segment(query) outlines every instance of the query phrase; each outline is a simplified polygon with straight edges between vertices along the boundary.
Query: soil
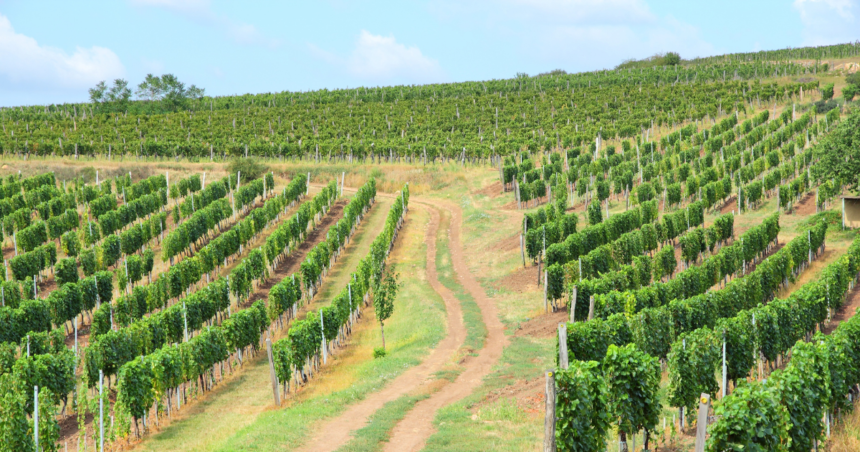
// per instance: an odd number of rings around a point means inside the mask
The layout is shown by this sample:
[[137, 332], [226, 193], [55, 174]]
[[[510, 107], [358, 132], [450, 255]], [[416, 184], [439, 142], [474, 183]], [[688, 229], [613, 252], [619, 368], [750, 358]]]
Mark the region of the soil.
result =
[[501, 182], [498, 181], [485, 187], [475, 192], [482, 195], [487, 196], [492, 199], [501, 196], [503, 193], [503, 187]]
[[720, 214], [725, 214], [729, 213], [736, 212], [738, 208], [737, 203], [737, 195], [732, 195], [734, 196], [729, 197], [724, 204], [720, 209]]
[[316, 227], [311, 231], [297, 249], [293, 249], [289, 255], [282, 261], [275, 271], [264, 281], [258, 285], [254, 293], [246, 300], [241, 304], [240, 308], [243, 309], [251, 305], [258, 300], [267, 300], [270, 289], [286, 277], [298, 271], [308, 252], [325, 239], [330, 226], [337, 223], [343, 216], [343, 210], [347, 203], [346, 200], [338, 200], [331, 208]]
[[436, 264], [436, 240], [441, 221], [440, 210], [428, 204], [414, 202], [410, 204], [427, 210], [430, 215], [430, 221], [425, 232], [426, 258], [426, 270], [428, 283], [442, 298], [446, 308], [447, 335], [420, 365], [411, 368], [389, 383], [380, 391], [369, 395], [362, 401], [354, 405], [337, 417], [328, 421], [319, 428], [314, 436], [300, 450], [331, 451], [339, 448], [351, 439], [353, 431], [364, 427], [370, 417], [387, 403], [415, 390], [432, 391], [437, 385], [432, 376], [450, 364], [465, 341], [466, 331], [463, 322], [460, 304], [452, 292], [439, 282]]
[[499, 318], [496, 306], [486, 295], [483, 289], [468, 269], [466, 263], [460, 238], [460, 231], [462, 223], [462, 213], [459, 207], [445, 204], [444, 208], [451, 213], [450, 234], [449, 238], [452, 263], [458, 281], [471, 295], [481, 311], [483, 321], [487, 329], [487, 335], [484, 348], [479, 351], [477, 357], [467, 360], [462, 367], [464, 369], [453, 382], [444, 386], [428, 398], [418, 402], [415, 406], [392, 430], [389, 441], [383, 448], [387, 451], [415, 451], [423, 448], [427, 440], [434, 431], [433, 420], [437, 411], [443, 407], [467, 397], [479, 386], [498, 361], [508, 340], [504, 333], [504, 326]]
[[520, 268], [499, 280], [495, 285], [497, 289], [503, 289], [519, 293], [533, 292], [537, 290], [538, 274], [538, 268], [536, 264], [532, 264], [527, 267]]
[[816, 213], [815, 197], [814, 193], [810, 192], [803, 197], [794, 207], [792, 214], [799, 216], [810, 216]]
[[524, 323], [520, 324], [514, 333], [515, 336], [520, 337], [545, 338], [554, 337], [557, 333], [559, 324], [569, 321], [569, 313], [566, 306], [561, 306], [558, 311], [538, 316], [529, 320]]
[[858, 308], [860, 308], [860, 285], [855, 285], [854, 289], [850, 291], [843, 305], [832, 317], [831, 322], [825, 325], [822, 331], [825, 334], [831, 334], [841, 323], [850, 319], [857, 313]]
[[491, 250], [502, 252], [516, 250], [520, 248], [520, 235], [521, 234], [517, 233], [492, 246]]

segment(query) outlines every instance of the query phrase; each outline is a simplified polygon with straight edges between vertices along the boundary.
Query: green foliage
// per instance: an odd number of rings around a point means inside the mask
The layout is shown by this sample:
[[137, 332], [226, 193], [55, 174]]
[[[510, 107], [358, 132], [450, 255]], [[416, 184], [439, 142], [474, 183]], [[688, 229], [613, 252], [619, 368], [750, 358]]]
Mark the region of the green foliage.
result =
[[594, 361], [572, 361], [568, 370], [557, 371], [555, 377], [557, 387], [556, 416], [556, 442], [558, 451], [584, 452], [606, 449], [606, 435], [612, 423], [613, 417], [608, 407], [609, 394], [606, 381], [600, 370], [600, 364]]
[[373, 357], [374, 359], [383, 358], [385, 357], [387, 353], [385, 349], [382, 347], [375, 347], [373, 350]]
[[820, 160], [814, 167], [814, 177], [819, 180], [839, 179], [845, 182], [849, 189], [856, 192], [858, 188], [858, 174], [860, 174], [860, 110], [855, 110], [840, 122], [834, 131], [822, 139], [814, 148], [814, 154]]
[[672, 348], [668, 355], [669, 367], [669, 404], [676, 407], [686, 407], [689, 414], [694, 411], [701, 393], [716, 394], [720, 386], [714, 377], [721, 359], [721, 341], [712, 331], [705, 329], [700, 329], [691, 333], [683, 335], [672, 344]]
[[65, 258], [58, 261], [55, 267], [55, 277], [58, 285], [61, 286], [67, 283], [74, 283], [78, 281], [77, 261], [72, 257], [68, 258]]
[[603, 361], [603, 367], [608, 393], [608, 405], [614, 424], [618, 426], [619, 432], [633, 433], [643, 429], [654, 430], [658, 422], [661, 409], [658, 393], [660, 380], [660, 368], [656, 358], [651, 357], [637, 349], [635, 345], [629, 344], [622, 347], [610, 345]]
[[240, 158], [236, 157], [230, 162], [227, 168], [228, 174], [231, 174], [234, 178], [233, 182], [235, 186], [235, 177], [238, 172], [242, 184], [259, 178], [268, 171], [268, 167], [257, 159], [253, 158]]
[[384, 341], [384, 322], [393, 314], [395, 301], [399, 285], [397, 281], [399, 274], [395, 273], [393, 268], [390, 269], [382, 280], [374, 285], [373, 290], [373, 300], [376, 317], [379, 322], [383, 332], [383, 349], [385, 348]]
[[829, 83], [824, 85], [820, 88], [821, 90], [822, 100], [829, 100], [833, 98], [834, 94], [834, 85], [833, 83]]
[[709, 435], [706, 451], [711, 452], [738, 451], [763, 452], [789, 452], [788, 430], [790, 423], [789, 415], [785, 407], [781, 406], [775, 392], [756, 381], [739, 385], [731, 395], [715, 404], [716, 422], [708, 428]]
[[845, 101], [848, 102], [852, 101], [857, 94], [860, 93], [860, 84], [847, 84], [842, 90], [842, 94]]
[[603, 216], [602, 209], [598, 201], [594, 201], [588, 205], [587, 213], [588, 219], [590, 225], [595, 225], [601, 223], [603, 220]]

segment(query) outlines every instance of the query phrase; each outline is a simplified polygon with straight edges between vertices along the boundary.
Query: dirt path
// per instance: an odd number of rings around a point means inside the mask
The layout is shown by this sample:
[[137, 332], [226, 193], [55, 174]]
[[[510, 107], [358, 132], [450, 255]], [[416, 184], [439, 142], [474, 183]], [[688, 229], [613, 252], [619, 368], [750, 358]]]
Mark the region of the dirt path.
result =
[[462, 211], [455, 205], [439, 204], [451, 213], [450, 232], [449, 236], [451, 257], [456, 279], [471, 295], [480, 309], [483, 321], [487, 329], [487, 337], [484, 348], [478, 352], [478, 356], [473, 359], [467, 359], [463, 365], [464, 370], [453, 382], [444, 386], [428, 398], [421, 401], [396, 425], [391, 434], [389, 441], [383, 449], [387, 451], [414, 451], [423, 448], [428, 438], [436, 431], [432, 423], [436, 413], [440, 408], [460, 400], [469, 395], [481, 384], [484, 377], [488, 375], [501, 356], [504, 348], [508, 341], [504, 334], [504, 327], [498, 316], [496, 305], [487, 298], [483, 289], [470, 272], [467, 267], [460, 238], [462, 221]]
[[440, 226], [440, 212], [434, 207], [423, 204], [419, 207], [427, 210], [430, 215], [430, 219], [426, 232], [424, 241], [426, 245], [426, 271], [429, 284], [443, 299], [446, 309], [447, 335], [421, 364], [411, 368], [389, 383], [383, 390], [373, 393], [338, 416], [328, 421], [319, 428], [313, 437], [299, 451], [334, 451], [348, 442], [353, 437], [353, 432], [365, 426], [370, 417], [387, 403], [436, 381], [432, 376], [455, 358], [457, 352], [463, 344], [466, 336], [460, 303], [452, 292], [439, 282], [436, 267], [436, 247], [437, 233]]

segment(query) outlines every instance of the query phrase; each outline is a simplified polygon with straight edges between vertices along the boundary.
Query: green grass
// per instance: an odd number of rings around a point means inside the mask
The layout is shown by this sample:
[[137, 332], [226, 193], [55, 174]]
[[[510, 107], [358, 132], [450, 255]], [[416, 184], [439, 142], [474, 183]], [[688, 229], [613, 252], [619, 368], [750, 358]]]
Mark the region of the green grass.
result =
[[[339, 414], [348, 406], [380, 388], [407, 369], [417, 364], [444, 335], [444, 303], [426, 282], [426, 277], [419, 275], [425, 267], [426, 248], [423, 242], [423, 227], [428, 216], [418, 208], [410, 211], [411, 232], [401, 236], [405, 242], [401, 260], [397, 262], [402, 284], [393, 316], [386, 322], [387, 357], [380, 359], [371, 359], [372, 348], [381, 344], [379, 328], [369, 309], [364, 310], [365, 314], [347, 349], [332, 357], [338, 362], [322, 378], [316, 378], [304, 389], [309, 395], [300, 394], [290, 407], [262, 413], [253, 423], [238, 431], [226, 441], [209, 450], [281, 450], [298, 446], [309, 438], [314, 427], [325, 419]], [[374, 428], [363, 432], [362, 437], [366, 441], [384, 434], [388, 429]], [[377, 414], [392, 424], [396, 421], [390, 413]]]
[[501, 390], [524, 380], [531, 380], [542, 375], [542, 371], [553, 366], [554, 342], [550, 339], [538, 339], [513, 337], [493, 371], [475, 392], [461, 401], [441, 409], [433, 420], [437, 430], [427, 441], [425, 451], [476, 451], [483, 450], [506, 451], [538, 450], [542, 441], [542, 416], [524, 411], [511, 397], [501, 397], [489, 404], [481, 404], [488, 393]]
[[438, 231], [437, 240], [436, 262], [439, 282], [453, 293], [461, 305], [466, 335], [464, 346], [473, 355], [484, 346], [487, 334], [487, 330], [482, 318], [481, 311], [474, 299], [455, 279], [448, 243], [447, 227], [450, 219], [445, 214], [445, 218], [441, 223]]
[[390, 432], [394, 427], [415, 405], [419, 401], [430, 396], [425, 394], [423, 395], [409, 395], [403, 396], [386, 404], [369, 418], [368, 425], [356, 431], [353, 439], [348, 443], [337, 450], [339, 452], [355, 452], [376, 451], [380, 449], [381, 443], [387, 441], [390, 437]]

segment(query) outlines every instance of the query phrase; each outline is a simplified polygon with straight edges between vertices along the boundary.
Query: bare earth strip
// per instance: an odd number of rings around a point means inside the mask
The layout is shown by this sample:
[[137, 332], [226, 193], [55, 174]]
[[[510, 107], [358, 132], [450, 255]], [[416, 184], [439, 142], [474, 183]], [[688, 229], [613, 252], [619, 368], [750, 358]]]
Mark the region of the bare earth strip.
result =
[[435, 381], [433, 374], [441, 370], [455, 358], [457, 352], [464, 343], [466, 333], [460, 303], [451, 291], [439, 282], [436, 266], [436, 244], [437, 234], [440, 224], [440, 214], [437, 208], [423, 204], [415, 206], [427, 210], [430, 215], [430, 221], [425, 235], [426, 253], [426, 271], [429, 284], [443, 298], [446, 309], [447, 335], [421, 364], [411, 368], [392, 381], [382, 390], [370, 395], [362, 401], [354, 405], [339, 416], [328, 421], [319, 428], [313, 437], [299, 450], [306, 451], [334, 451], [344, 445], [353, 437], [354, 431], [364, 427], [373, 414], [387, 403], [415, 390], [429, 385]]
[[450, 234], [450, 248], [452, 263], [457, 280], [471, 295], [481, 310], [482, 319], [487, 329], [487, 337], [485, 345], [476, 358], [466, 361], [463, 366], [464, 370], [453, 382], [443, 387], [428, 398], [421, 401], [401, 420], [393, 430], [384, 451], [413, 451], [422, 449], [430, 435], [436, 431], [432, 421], [440, 408], [463, 399], [474, 391], [497, 363], [508, 340], [504, 334], [504, 328], [499, 318], [496, 306], [486, 296], [484, 291], [467, 268], [460, 238], [461, 233], [462, 213], [459, 207], [445, 204], [441, 206], [451, 213]]

